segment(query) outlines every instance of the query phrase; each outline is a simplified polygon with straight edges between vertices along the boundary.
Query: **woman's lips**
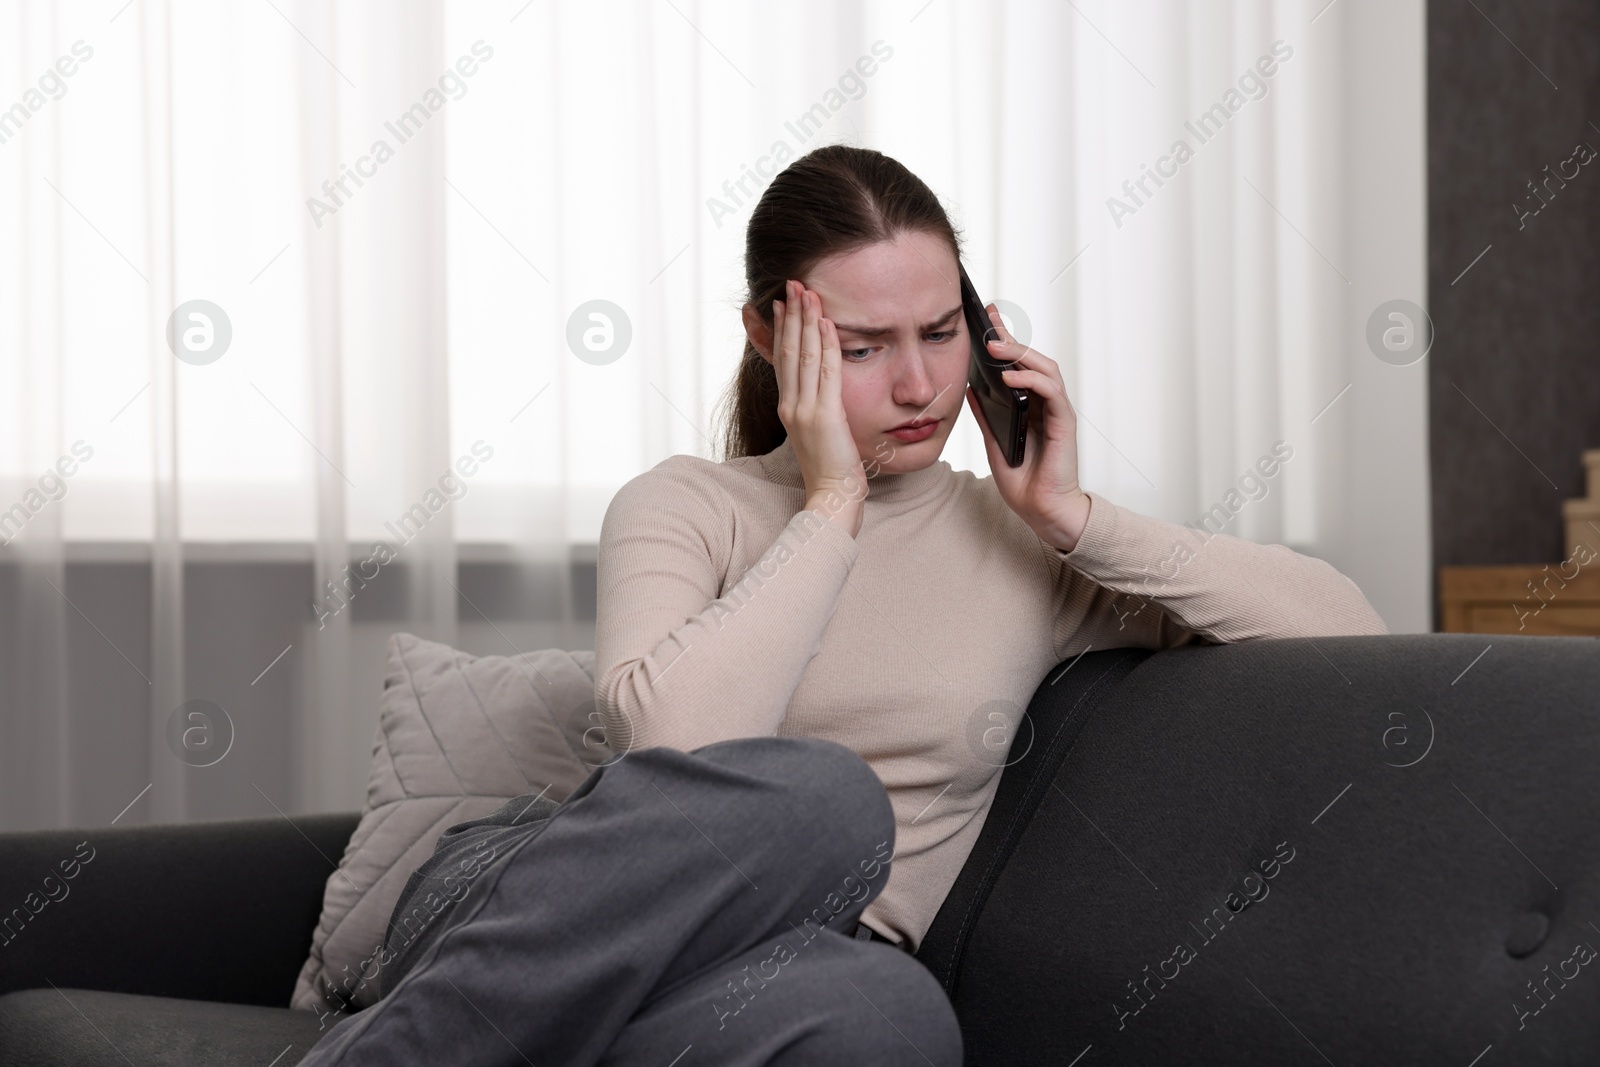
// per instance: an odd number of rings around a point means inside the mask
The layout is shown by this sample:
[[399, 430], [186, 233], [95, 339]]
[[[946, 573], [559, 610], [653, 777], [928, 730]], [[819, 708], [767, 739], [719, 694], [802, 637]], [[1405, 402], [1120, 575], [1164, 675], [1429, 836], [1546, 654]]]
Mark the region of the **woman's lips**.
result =
[[938, 428], [939, 420], [935, 419], [914, 428], [902, 428], [889, 431], [889, 435], [904, 442], [910, 443], [923, 440], [931, 436]]

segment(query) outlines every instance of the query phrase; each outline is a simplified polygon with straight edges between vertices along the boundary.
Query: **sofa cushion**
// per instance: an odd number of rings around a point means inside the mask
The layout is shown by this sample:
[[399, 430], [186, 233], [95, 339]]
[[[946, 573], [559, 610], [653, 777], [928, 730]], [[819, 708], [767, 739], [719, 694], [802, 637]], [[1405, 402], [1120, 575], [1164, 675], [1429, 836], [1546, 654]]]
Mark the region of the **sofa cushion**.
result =
[[0, 997], [0, 1067], [126, 1067], [129, 1063], [162, 1067], [287, 1067], [301, 1060], [328, 1029], [312, 1012], [69, 988], [16, 991]]
[[548, 649], [511, 656], [476, 656], [402, 632], [390, 637], [382, 703], [363, 814], [337, 868], [326, 882], [322, 913], [289, 1006], [324, 1013], [369, 1006], [378, 1000], [381, 949], [390, 918], [410, 874], [430, 856], [441, 833], [450, 826], [485, 816], [515, 797], [538, 793], [560, 802], [611, 756], [594, 705], [593, 652]]

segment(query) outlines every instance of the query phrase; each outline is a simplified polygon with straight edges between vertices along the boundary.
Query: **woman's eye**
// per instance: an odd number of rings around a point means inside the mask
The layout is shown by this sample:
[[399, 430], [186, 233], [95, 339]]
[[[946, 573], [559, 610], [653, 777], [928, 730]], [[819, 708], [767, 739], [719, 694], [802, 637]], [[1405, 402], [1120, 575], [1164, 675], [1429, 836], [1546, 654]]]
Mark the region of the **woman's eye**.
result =
[[[841, 349], [841, 357], [845, 360], [851, 362], [862, 362], [869, 357], [874, 349], [869, 348]], [[929, 340], [939, 344], [947, 343], [958, 335], [956, 330], [947, 330], [934, 332], [927, 335]]]

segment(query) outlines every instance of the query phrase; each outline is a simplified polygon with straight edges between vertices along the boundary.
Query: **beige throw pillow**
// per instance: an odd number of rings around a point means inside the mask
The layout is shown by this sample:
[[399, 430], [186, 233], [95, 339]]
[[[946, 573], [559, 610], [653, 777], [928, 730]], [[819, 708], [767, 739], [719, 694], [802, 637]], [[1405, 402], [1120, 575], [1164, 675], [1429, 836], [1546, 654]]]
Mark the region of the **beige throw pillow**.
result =
[[380, 723], [376, 733], [364, 811], [339, 864], [326, 883], [322, 913], [290, 1003], [293, 1008], [328, 1013], [356, 1010], [377, 1002], [380, 983], [378, 952], [398, 898], [411, 873], [431, 855], [441, 832], [453, 825], [485, 816], [516, 796], [539, 793], [560, 802], [611, 756], [594, 703], [593, 652], [547, 649], [518, 655], [477, 657], [408, 633], [396, 633], [389, 638]]

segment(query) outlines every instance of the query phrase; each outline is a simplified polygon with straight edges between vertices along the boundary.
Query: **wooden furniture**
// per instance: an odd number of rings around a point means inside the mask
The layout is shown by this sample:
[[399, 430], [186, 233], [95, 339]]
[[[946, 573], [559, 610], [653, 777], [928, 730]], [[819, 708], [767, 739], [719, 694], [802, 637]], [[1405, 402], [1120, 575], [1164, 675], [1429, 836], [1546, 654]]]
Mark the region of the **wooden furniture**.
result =
[[1441, 627], [1446, 633], [1510, 634], [1553, 636], [1600, 636], [1600, 558], [1583, 549], [1562, 563], [1501, 566], [1460, 566], [1440, 568]]
[[1582, 457], [1586, 470], [1587, 496], [1563, 501], [1566, 555], [1559, 563], [1504, 566], [1457, 566], [1440, 568], [1441, 627], [1446, 633], [1512, 634], [1551, 636], [1600, 636], [1600, 450], [1586, 450]]
[[1571, 559], [1579, 542], [1586, 542], [1595, 552], [1600, 552], [1600, 449], [1584, 451], [1582, 457], [1586, 470], [1586, 497], [1565, 500], [1562, 507], [1566, 544], [1566, 556]]

